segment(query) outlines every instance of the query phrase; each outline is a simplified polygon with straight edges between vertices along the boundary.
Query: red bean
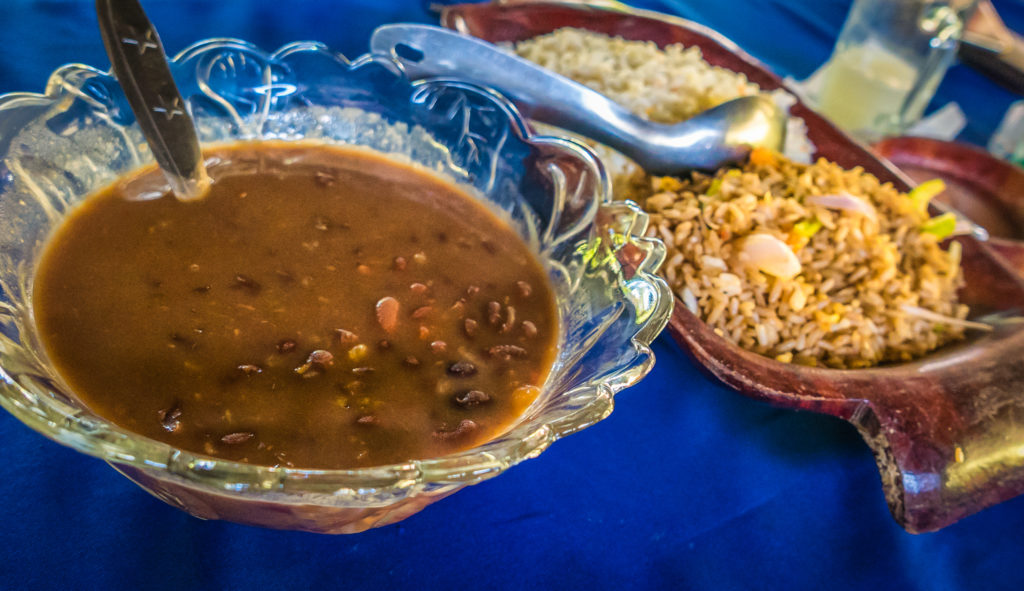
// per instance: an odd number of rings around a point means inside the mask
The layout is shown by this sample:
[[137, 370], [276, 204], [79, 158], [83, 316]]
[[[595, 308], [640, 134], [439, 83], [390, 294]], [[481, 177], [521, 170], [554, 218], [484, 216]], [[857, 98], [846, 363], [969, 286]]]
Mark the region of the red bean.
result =
[[379, 300], [376, 305], [376, 315], [379, 323], [386, 333], [391, 333], [397, 328], [400, 305], [398, 301], [393, 297], [387, 296]]

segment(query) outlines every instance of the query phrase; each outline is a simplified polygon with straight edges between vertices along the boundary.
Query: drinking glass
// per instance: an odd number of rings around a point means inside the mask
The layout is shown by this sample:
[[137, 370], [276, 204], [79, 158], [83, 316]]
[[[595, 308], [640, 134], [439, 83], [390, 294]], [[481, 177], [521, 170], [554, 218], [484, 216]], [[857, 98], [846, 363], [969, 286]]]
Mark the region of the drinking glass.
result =
[[833, 52], [822, 73], [822, 84], [818, 100], [819, 110], [839, 126], [859, 139], [872, 141], [887, 135], [897, 135], [919, 119], [955, 56], [959, 41], [978, 0], [854, 0]]

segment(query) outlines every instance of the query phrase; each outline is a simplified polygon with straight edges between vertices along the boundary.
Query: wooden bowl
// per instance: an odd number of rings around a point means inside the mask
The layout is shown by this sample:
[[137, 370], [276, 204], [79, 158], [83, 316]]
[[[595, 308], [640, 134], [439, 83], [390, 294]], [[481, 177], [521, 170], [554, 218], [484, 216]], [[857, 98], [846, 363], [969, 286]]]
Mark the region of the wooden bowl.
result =
[[[1024, 323], [1011, 323], [911, 363], [857, 370], [809, 368], [782, 363], [741, 349], [719, 337], [677, 300], [668, 331], [710, 375], [744, 394], [786, 408], [808, 410], [840, 417], [856, 426], [876, 456], [887, 501], [894, 518], [910, 532], [934, 531], [974, 512], [1024, 492], [1024, 427], [1014, 417], [1024, 416]], [[443, 9], [442, 25], [494, 42], [515, 42], [570, 26], [634, 40], [652, 40], [660, 46], [675, 43], [699, 47], [709, 63], [742, 73], [767, 91], [783, 87], [781, 79], [722, 35], [685, 19], [618, 6], [600, 7], [571, 2], [506, 1], [502, 3], [457, 5]], [[1013, 310], [1024, 304], [1024, 283], [1013, 267], [986, 244], [969, 237], [959, 237], [963, 247], [963, 269], [967, 285], [960, 296], [977, 314]], [[848, 168], [858, 166], [903, 190], [909, 189], [903, 174], [800, 102], [790, 111], [805, 120], [818, 155]]]

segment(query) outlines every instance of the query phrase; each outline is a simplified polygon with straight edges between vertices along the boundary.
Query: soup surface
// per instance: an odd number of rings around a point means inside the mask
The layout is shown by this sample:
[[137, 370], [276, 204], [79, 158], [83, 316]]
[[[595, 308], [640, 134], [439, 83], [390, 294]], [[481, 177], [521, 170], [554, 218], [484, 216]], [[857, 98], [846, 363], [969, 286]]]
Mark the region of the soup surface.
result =
[[210, 168], [216, 181], [205, 199], [183, 202], [170, 195], [139, 201], [132, 188], [146, 177], [129, 178], [83, 201], [58, 228], [44, 251], [34, 283], [34, 314], [46, 352], [73, 392], [93, 411], [124, 428], [190, 451], [244, 462], [306, 468], [360, 467], [434, 457], [477, 445], [501, 433], [536, 398], [553, 362], [558, 329], [556, 309], [545, 271], [525, 243], [504, 222], [453, 184], [408, 166], [362, 150], [266, 143], [235, 145], [207, 154], [219, 163]]

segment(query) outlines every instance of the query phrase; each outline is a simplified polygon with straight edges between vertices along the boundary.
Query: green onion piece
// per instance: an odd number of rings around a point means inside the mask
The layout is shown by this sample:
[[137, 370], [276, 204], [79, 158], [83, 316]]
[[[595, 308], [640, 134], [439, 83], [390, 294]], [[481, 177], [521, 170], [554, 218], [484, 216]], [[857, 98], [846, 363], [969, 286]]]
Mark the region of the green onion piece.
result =
[[726, 177], [740, 177], [743, 173], [738, 169], [733, 168], [735, 169], [730, 169], [725, 172], [724, 175]]
[[943, 192], [946, 188], [944, 181], [940, 179], [931, 179], [920, 184], [911, 190], [907, 195], [918, 208], [921, 211], [926, 211], [929, 202], [933, 198]]
[[721, 178], [714, 178], [710, 184], [705, 194], [709, 196], [714, 196], [718, 194], [720, 190], [722, 182]]
[[938, 239], [943, 239], [953, 234], [956, 227], [956, 218], [953, 213], [948, 212], [929, 219], [920, 226], [921, 232], [935, 235]]
[[793, 225], [793, 231], [799, 236], [803, 238], [809, 239], [815, 235], [822, 227], [822, 223], [816, 218], [811, 218], [813, 219], [804, 220]]

